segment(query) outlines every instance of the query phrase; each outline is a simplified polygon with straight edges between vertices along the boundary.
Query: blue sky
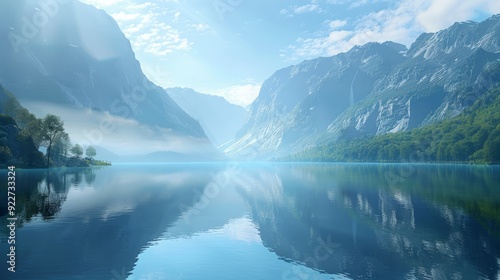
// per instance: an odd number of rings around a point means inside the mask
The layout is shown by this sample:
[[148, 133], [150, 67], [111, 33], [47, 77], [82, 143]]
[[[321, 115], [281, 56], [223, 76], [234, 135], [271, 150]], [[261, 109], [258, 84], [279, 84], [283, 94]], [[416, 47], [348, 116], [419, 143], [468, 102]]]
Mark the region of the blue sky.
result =
[[146, 75], [154, 82], [163, 87], [189, 87], [204, 93], [223, 96], [230, 102], [244, 106], [250, 104], [256, 97], [262, 83], [278, 69], [309, 59], [321, 56], [329, 56], [346, 51], [355, 45], [360, 45], [372, 41], [396, 41], [409, 46], [421, 32], [434, 32], [447, 27], [457, 21], [475, 20], [480, 21], [493, 14], [500, 13], [500, 0], [407, 0], [396, 1], [380, 0], [309, 0], [305, 1], [283, 0], [165, 0], [148, 1], [140, 0], [80, 0], [104, 10], [114, 18], [130, 41]]

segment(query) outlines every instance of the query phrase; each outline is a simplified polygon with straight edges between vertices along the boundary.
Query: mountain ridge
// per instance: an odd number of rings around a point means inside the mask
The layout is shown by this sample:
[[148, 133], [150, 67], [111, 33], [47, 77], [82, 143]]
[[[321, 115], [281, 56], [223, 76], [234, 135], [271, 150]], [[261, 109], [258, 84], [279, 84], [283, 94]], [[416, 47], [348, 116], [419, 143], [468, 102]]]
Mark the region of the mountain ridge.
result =
[[444, 121], [407, 131], [353, 139], [341, 139], [337, 142], [307, 149], [286, 159], [296, 161], [351, 161], [358, 162], [362, 161], [369, 162], [441, 162], [495, 164], [500, 163], [500, 117], [500, 86], [487, 92], [471, 106], [455, 117]]
[[[114, 19], [102, 10], [75, 0], [42, 2], [23, 0], [14, 2], [4, 0], [0, 4], [0, 35], [11, 39], [0, 42], [0, 64], [10, 66], [0, 69], [0, 80], [5, 87], [15, 94], [22, 104], [26, 102], [47, 102], [63, 107], [81, 109], [90, 108], [96, 112], [108, 113], [113, 116], [136, 121], [140, 124], [147, 126], [158, 134], [171, 132], [188, 137], [205, 139], [207, 149], [215, 153], [215, 148], [209, 142], [200, 124], [185, 112], [158, 86], [153, 83], [145, 76], [128, 40], [123, 33]], [[106, 139], [108, 134], [99, 122], [94, 125]], [[112, 125], [101, 118], [108, 128]], [[96, 142], [95, 138], [86, 140]], [[164, 141], [169, 141], [167, 136]]]
[[436, 33], [425, 33], [419, 36], [408, 50], [393, 42], [369, 43], [330, 57], [310, 60], [278, 70], [264, 82], [258, 97], [251, 107], [249, 119], [238, 133], [237, 137], [225, 151], [231, 156], [239, 158], [267, 158], [300, 150], [320, 143], [331, 142], [343, 136], [359, 137], [365, 135], [376, 135], [407, 130], [456, 116], [471, 104], [467, 99], [476, 99], [498, 82], [487, 74], [500, 63], [500, 31], [500, 16], [496, 15], [481, 22], [457, 23]]
[[174, 87], [165, 89], [166, 93], [186, 112], [200, 123], [204, 130], [207, 136], [216, 147], [222, 145], [234, 138], [236, 132], [243, 124], [247, 116], [247, 112], [243, 107], [230, 103], [224, 98], [220, 96], [206, 94], [197, 92], [189, 88]]

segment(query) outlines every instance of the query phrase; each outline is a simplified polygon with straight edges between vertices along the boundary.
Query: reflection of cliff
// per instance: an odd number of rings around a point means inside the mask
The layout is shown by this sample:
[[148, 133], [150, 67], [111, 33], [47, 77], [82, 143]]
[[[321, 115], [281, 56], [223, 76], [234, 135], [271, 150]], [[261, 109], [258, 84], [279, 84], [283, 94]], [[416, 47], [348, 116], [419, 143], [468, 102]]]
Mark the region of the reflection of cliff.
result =
[[[81, 279], [111, 279], [116, 274], [127, 273], [132, 270], [137, 257], [143, 248], [156, 239], [173, 223], [177, 220], [184, 210], [198, 201], [197, 193], [202, 193], [204, 187], [210, 179], [209, 170], [200, 169], [186, 173], [180, 167], [159, 171], [156, 167], [139, 169], [136, 167], [104, 168], [92, 174], [81, 173], [77, 176], [72, 176], [59, 178], [63, 185], [72, 186], [65, 189], [51, 190], [52, 193], [64, 194], [66, 198], [55, 218], [48, 221], [34, 219], [17, 233], [19, 255], [25, 256], [16, 275], [23, 279], [72, 279], [77, 276]], [[29, 230], [22, 230], [30, 224]], [[42, 189], [39, 183], [38, 192]]]
[[[285, 165], [262, 175], [262, 171], [258, 176], [275, 180], [261, 180], [254, 174], [248, 173], [244, 181], [260, 187], [244, 187], [240, 190], [251, 206], [253, 217], [260, 230], [264, 245], [281, 257], [332, 274], [340, 274], [357, 279], [371, 279], [438, 278], [455, 277], [465, 279], [474, 279], [478, 277], [493, 279], [498, 272], [497, 258], [500, 254], [500, 239], [490, 235], [488, 229], [482, 227], [478, 218], [457, 205], [476, 204], [492, 198], [485, 193], [493, 191], [494, 184], [486, 177], [481, 180], [476, 172], [471, 171], [465, 182], [475, 182], [477, 188], [459, 196], [455, 186], [461, 188], [460, 177], [464, 178], [464, 169], [432, 171], [415, 169], [410, 173], [403, 173], [391, 166], [361, 165], [289, 166]], [[396, 182], [386, 178], [389, 173], [406, 174]], [[433, 196], [428, 190], [435, 190]]]

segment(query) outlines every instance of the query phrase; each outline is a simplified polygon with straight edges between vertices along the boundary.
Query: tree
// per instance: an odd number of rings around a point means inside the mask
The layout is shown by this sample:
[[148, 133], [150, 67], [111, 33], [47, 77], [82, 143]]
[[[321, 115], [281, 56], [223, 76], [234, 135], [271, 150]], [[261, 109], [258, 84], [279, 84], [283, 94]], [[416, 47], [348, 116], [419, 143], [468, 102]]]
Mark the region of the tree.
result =
[[491, 132], [488, 138], [484, 143], [483, 152], [487, 161], [491, 163], [496, 163], [500, 162], [500, 129], [496, 129], [492, 132]]
[[78, 145], [80, 144], [75, 144], [70, 150], [70, 152], [78, 158], [80, 158], [83, 154], [83, 150], [82, 146]]
[[87, 147], [85, 152], [86, 156], [90, 158], [92, 160], [93, 157], [96, 156], [96, 149], [92, 146], [91, 145]]
[[54, 143], [53, 146], [52, 151], [54, 162], [57, 160], [61, 165], [65, 163], [67, 156], [69, 150], [71, 146], [69, 135], [65, 132], [61, 137], [57, 138]]
[[9, 147], [7, 146], [0, 145], [0, 162], [3, 163], [7, 163], [12, 157], [12, 155]]
[[15, 119], [18, 127], [21, 131], [21, 135], [27, 137], [31, 137], [38, 150], [43, 140], [42, 130], [43, 127], [42, 120], [37, 118], [20, 104], [13, 94], [4, 90], [0, 85], [0, 91], [4, 91], [5, 96], [5, 100], [2, 107], [3, 113]]
[[18, 122], [18, 125], [21, 130], [22, 135], [31, 137], [37, 149], [40, 147], [44, 140], [44, 136], [43, 121], [42, 119], [37, 119], [34, 115], [30, 114], [27, 110], [22, 110], [19, 116], [20, 122]]
[[42, 121], [42, 140], [41, 145], [46, 146], [47, 148], [47, 167], [49, 167], [50, 162], [52, 145], [58, 138], [62, 137], [65, 133], [64, 127], [64, 123], [58, 116], [47, 114]]

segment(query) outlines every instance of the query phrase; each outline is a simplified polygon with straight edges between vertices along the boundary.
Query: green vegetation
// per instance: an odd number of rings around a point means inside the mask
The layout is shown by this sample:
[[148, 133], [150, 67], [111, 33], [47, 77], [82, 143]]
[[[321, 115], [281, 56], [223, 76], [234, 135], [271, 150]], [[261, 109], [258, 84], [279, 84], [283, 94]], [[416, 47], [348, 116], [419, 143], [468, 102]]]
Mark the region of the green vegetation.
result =
[[70, 150], [71, 153], [78, 158], [82, 158], [81, 157], [83, 154], [83, 149], [79, 144], [75, 144]]
[[0, 114], [0, 166], [11, 164], [16, 164], [16, 166], [25, 167], [40, 167], [44, 165], [44, 158], [43, 153], [39, 152], [30, 136], [20, 132], [15, 120], [9, 116]]
[[[70, 139], [64, 128], [64, 122], [57, 116], [48, 113], [43, 119], [38, 119], [26, 109], [20, 105], [17, 99], [0, 85], [0, 166], [14, 165], [18, 167], [31, 168], [36, 168], [56, 166], [81, 167], [93, 165], [110, 165], [109, 162], [96, 160], [92, 159], [97, 155], [95, 148], [91, 146], [86, 147], [86, 152], [87, 158], [82, 158], [84, 149], [78, 144], [72, 147]], [[39, 151], [40, 147], [46, 147], [46, 155]], [[70, 151], [74, 156], [68, 155]]]
[[39, 132], [42, 136], [43, 141], [43, 145], [47, 147], [47, 167], [51, 166], [50, 165], [51, 153], [52, 148], [52, 144], [56, 141], [64, 137], [68, 137], [65, 131], [64, 126], [64, 122], [58, 117], [54, 115], [49, 114], [43, 119], [42, 124]]
[[85, 151], [86, 156], [91, 159], [96, 155], [96, 151], [94, 147], [92, 146], [88, 146]]
[[491, 164], [500, 164], [500, 87], [490, 91], [477, 101], [469, 108], [457, 117], [439, 123], [408, 131], [355, 139], [351, 140], [342, 139], [335, 143], [309, 149], [286, 158], [286, 160], [299, 161], [341, 161], [388, 162], [445, 162]]

